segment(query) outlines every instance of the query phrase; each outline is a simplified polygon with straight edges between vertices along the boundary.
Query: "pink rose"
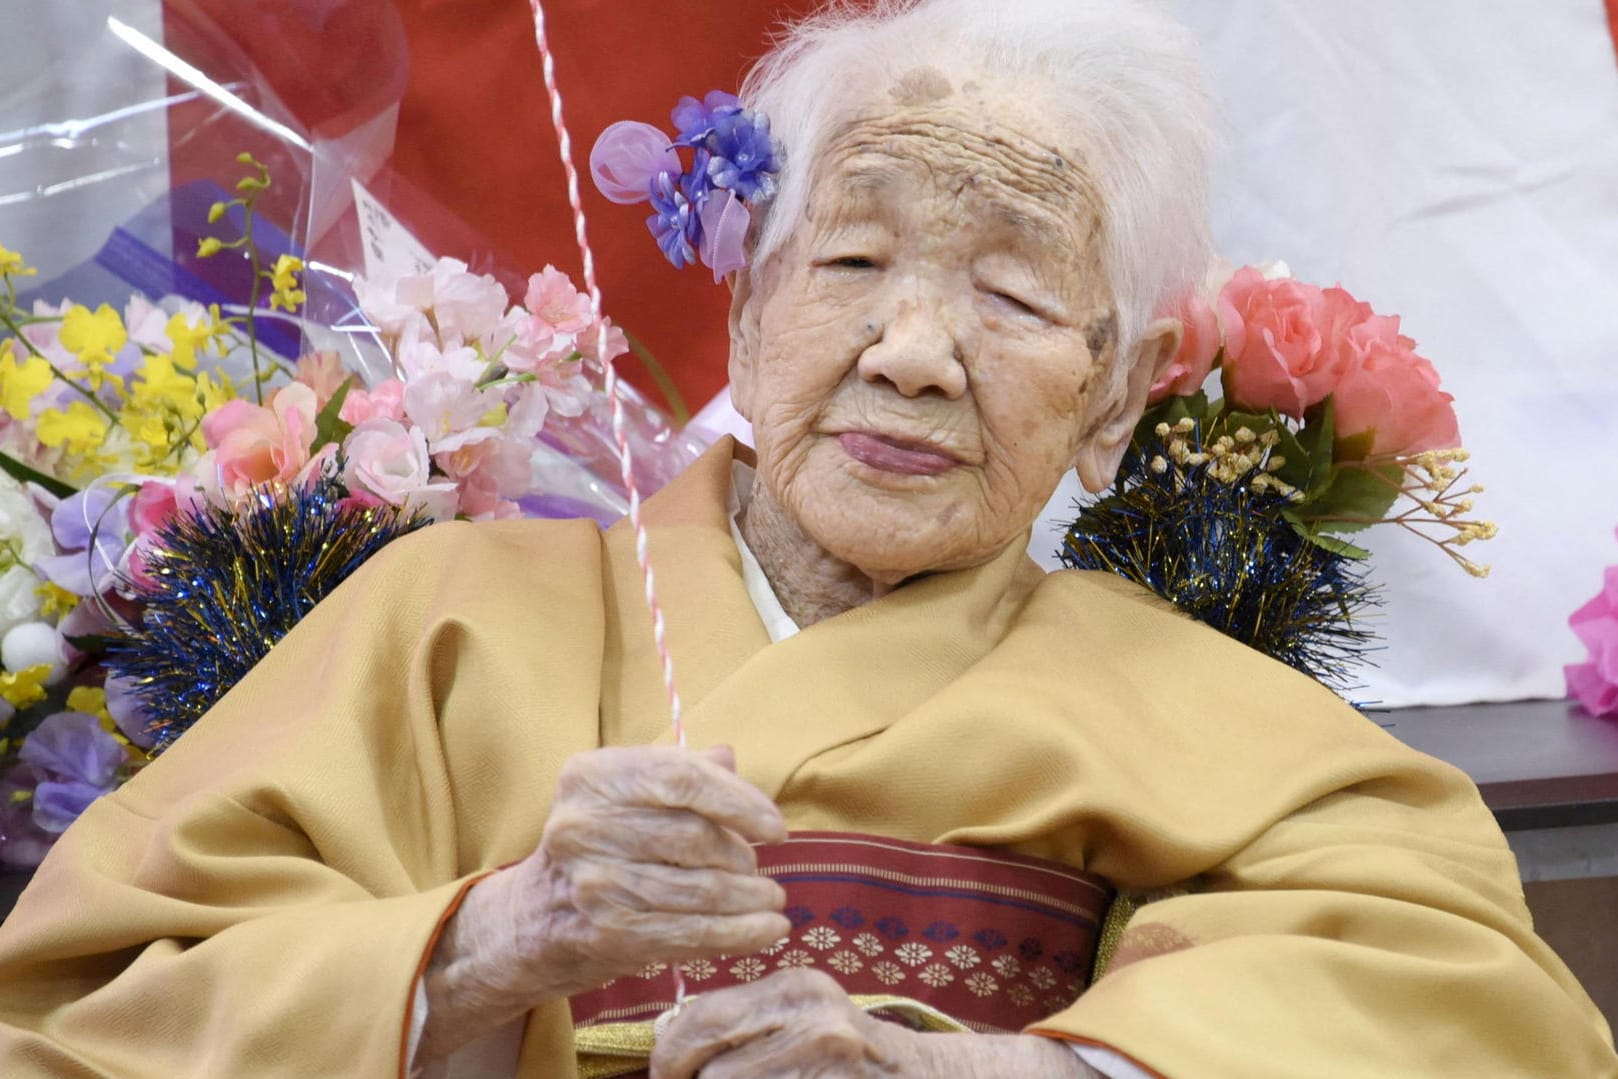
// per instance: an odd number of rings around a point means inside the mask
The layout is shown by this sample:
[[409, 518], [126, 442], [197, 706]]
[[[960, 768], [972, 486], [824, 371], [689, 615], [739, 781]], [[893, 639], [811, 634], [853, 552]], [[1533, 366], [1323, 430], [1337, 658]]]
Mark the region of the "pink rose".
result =
[[317, 401], [313, 389], [295, 381], [276, 393], [269, 408], [258, 407], [240, 399], [229, 401], [202, 420], [203, 435], [211, 450], [198, 462], [195, 473], [200, 487], [216, 500], [234, 501], [258, 485], [295, 480], [311, 462], [316, 428]]
[[1370, 316], [1370, 308], [1340, 289], [1323, 290], [1310, 284], [1284, 278], [1267, 280], [1256, 267], [1244, 267], [1235, 273], [1219, 295], [1218, 307], [1225, 334], [1224, 382], [1226, 395], [1241, 408], [1259, 410], [1271, 408], [1296, 419], [1333, 392], [1352, 356], [1336, 344], [1351, 325]]
[[391, 419], [374, 419], [359, 425], [344, 442], [345, 463], [344, 480], [353, 493], [373, 495], [393, 506], [418, 506], [441, 520], [455, 515], [454, 485], [432, 483], [426, 437], [419, 427], [407, 428]]
[[1570, 616], [1569, 624], [1588, 650], [1589, 661], [1574, 665], [1564, 667], [1568, 695], [1577, 698], [1586, 711], [1597, 716], [1618, 716], [1618, 565], [1605, 570], [1603, 590]]
[[350, 389], [339, 411], [339, 418], [355, 427], [372, 419], [402, 420], [404, 413], [404, 383], [397, 379], [387, 379], [369, 391], [356, 387]]
[[1398, 317], [1374, 316], [1349, 331], [1345, 348], [1350, 366], [1333, 394], [1338, 453], [1371, 456], [1415, 453], [1457, 446], [1461, 443], [1451, 395], [1439, 389], [1439, 376], [1430, 363], [1413, 351], [1414, 341], [1398, 333]]
[[1181, 322], [1183, 329], [1179, 347], [1173, 359], [1151, 388], [1147, 403], [1155, 403], [1167, 397], [1194, 394], [1208, 377], [1222, 342], [1218, 317], [1212, 305], [1199, 294], [1194, 292], [1187, 295], [1175, 315]]

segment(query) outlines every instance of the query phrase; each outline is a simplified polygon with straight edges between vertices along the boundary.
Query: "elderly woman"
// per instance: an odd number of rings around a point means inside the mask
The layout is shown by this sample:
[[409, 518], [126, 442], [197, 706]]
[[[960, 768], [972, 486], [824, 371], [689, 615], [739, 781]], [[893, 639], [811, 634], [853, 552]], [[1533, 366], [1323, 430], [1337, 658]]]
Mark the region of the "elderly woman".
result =
[[[1560, 962], [1532, 933], [1508, 848], [1465, 777], [1400, 746], [1317, 686], [1104, 575], [1040, 572], [1022, 554], [1033, 519], [1069, 468], [1093, 491], [1109, 482], [1178, 326], [1152, 318], [1204, 261], [1204, 104], [1184, 32], [1127, 0], [921, 0], [862, 16], [840, 10], [799, 26], [753, 74], [744, 96], [773, 120], [787, 166], [732, 288], [732, 392], [756, 431], [757, 459], [725, 441], [648, 504], [647, 519], [694, 745], [674, 748], [629, 533], [578, 522], [442, 526], [393, 545], [312, 614], [174, 750], [87, 813], [57, 847], [0, 935], [0, 1071], [9, 1076], [577, 1075], [578, 1046], [593, 1045], [585, 1075], [646, 1067], [646, 1040], [614, 1057], [598, 1030], [619, 1011], [580, 1003], [618, 988], [670, 998], [669, 964], [684, 963], [694, 998], [663, 1017], [649, 1063], [653, 1076], [1163, 1076], [1618, 1075], [1605, 1025]], [[969, 939], [942, 917], [922, 930], [862, 908], [810, 909], [756, 868], [775, 843], [811, 830], [862, 835], [865, 849], [970, 863], [1159, 896], [1139, 909], [1097, 983], [986, 922]], [[947, 984], [1031, 1010], [1026, 1022], [952, 1016], [924, 994]], [[969, 889], [878, 864], [863, 877], [930, 909]], [[981, 885], [982, 910], [1072, 912], [1074, 904], [1018, 886]], [[848, 988], [876, 969], [892, 989], [885, 1003]]]

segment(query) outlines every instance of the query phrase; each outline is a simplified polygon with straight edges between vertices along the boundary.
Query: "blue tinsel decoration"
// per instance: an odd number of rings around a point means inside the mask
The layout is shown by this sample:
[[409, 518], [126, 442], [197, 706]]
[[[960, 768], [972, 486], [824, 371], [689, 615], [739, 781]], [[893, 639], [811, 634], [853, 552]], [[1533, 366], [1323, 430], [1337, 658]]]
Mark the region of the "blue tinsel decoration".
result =
[[1195, 618], [1343, 693], [1354, 687], [1353, 669], [1373, 647], [1377, 636], [1359, 622], [1360, 616], [1379, 604], [1376, 587], [1368, 583], [1364, 563], [1306, 540], [1281, 516], [1288, 503], [1279, 493], [1252, 489], [1256, 471], [1229, 483], [1210, 476], [1206, 466], [1155, 472], [1145, 463], [1165, 452], [1159, 443], [1133, 448], [1114, 488], [1091, 503], [1078, 505], [1079, 515], [1067, 531], [1060, 557], [1067, 567], [1109, 571], [1144, 585]]
[[344, 502], [345, 492], [336, 480], [322, 479], [301, 487], [261, 490], [244, 508], [228, 509], [207, 505], [182, 512], [161, 530], [147, 569], [155, 584], [138, 592], [142, 621], [130, 635], [109, 641], [104, 662], [109, 672], [132, 680], [151, 721], [147, 729], [155, 738], [153, 754], [167, 747], [248, 672], [302, 617], [377, 551], [395, 539], [427, 523], [430, 519], [389, 506], [362, 507]]

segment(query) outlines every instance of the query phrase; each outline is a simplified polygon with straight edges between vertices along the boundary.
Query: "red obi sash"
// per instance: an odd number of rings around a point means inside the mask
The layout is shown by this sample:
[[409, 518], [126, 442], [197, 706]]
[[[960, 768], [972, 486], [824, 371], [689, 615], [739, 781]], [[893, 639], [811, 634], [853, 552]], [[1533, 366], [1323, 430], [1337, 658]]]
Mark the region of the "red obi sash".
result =
[[[785, 967], [811, 967], [829, 973], [854, 997], [900, 997], [940, 1012], [964, 1027], [985, 1032], [1015, 1032], [1072, 1004], [1088, 985], [1099, 931], [1113, 891], [1104, 880], [1054, 862], [971, 847], [913, 843], [854, 833], [795, 832], [783, 844], [757, 848], [760, 871], [785, 887], [793, 933], [762, 953], [682, 964], [689, 994], [749, 983]], [[650, 1022], [673, 1005], [673, 982], [665, 964], [656, 964], [571, 1000], [575, 1027]]]

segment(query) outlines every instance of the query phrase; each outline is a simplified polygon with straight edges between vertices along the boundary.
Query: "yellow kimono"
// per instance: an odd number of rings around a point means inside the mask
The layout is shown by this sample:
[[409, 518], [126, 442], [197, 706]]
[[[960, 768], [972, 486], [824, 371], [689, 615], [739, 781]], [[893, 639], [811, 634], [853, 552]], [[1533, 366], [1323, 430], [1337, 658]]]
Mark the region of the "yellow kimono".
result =
[[[1469, 780], [1453, 769], [1407, 749], [1312, 682], [1180, 616], [1119, 578], [1088, 573], [1043, 574], [1016, 549], [977, 569], [929, 577], [772, 645], [746, 592], [725, 512], [732, 454], [723, 443], [646, 507], [692, 743], [735, 745], [742, 774], [778, 801], [790, 826], [1000, 848], [1085, 868], [1127, 890], [1188, 889], [1139, 912], [1111, 970], [1074, 1005], [1036, 1025], [1041, 1033], [1108, 1046], [1170, 1079], [1618, 1076], [1607, 1027], [1563, 965], [1532, 933], [1511, 853]], [[190, 733], [122, 790], [98, 801], [60, 841], [0, 932], [0, 1076], [397, 1076], [414, 982], [439, 924], [474, 877], [535, 848], [562, 760], [592, 747], [667, 739], [666, 711], [629, 534], [580, 521], [438, 526], [393, 544], [320, 606]], [[535, 1079], [575, 1075], [570, 1013], [560, 1002], [529, 1016], [518, 1074]]]

